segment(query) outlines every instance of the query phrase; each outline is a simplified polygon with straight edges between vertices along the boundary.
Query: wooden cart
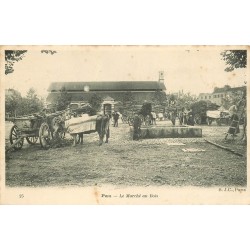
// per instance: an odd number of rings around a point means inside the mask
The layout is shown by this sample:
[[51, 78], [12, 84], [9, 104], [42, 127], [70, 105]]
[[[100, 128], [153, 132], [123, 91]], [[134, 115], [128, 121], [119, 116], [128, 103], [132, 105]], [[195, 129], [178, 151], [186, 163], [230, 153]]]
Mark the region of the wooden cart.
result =
[[42, 148], [46, 149], [50, 147], [50, 143], [52, 139], [56, 136], [64, 137], [65, 133], [65, 128], [64, 123], [65, 119], [64, 117], [65, 111], [60, 111], [55, 113], [47, 114], [37, 114], [33, 115], [14, 118], [9, 118], [6, 120], [14, 122], [14, 124], [11, 129], [9, 138], [11, 145], [7, 150], [7, 152], [10, 148], [14, 148], [15, 150], [19, 150], [23, 147], [24, 139], [31, 145], [36, 144], [39, 137], [40, 144]]
[[213, 121], [216, 121], [216, 124], [220, 126], [220, 125], [225, 124], [225, 125], [229, 125], [230, 121], [230, 115], [228, 111], [222, 111], [217, 110], [213, 111], [207, 111], [207, 116], [206, 120], [208, 125], [211, 125]]

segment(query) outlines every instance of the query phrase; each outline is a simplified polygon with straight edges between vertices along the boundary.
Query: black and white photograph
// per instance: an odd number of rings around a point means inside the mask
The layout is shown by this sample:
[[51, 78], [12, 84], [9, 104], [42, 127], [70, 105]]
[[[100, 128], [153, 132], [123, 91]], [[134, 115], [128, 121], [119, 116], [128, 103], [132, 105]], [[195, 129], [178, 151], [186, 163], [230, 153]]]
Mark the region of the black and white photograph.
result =
[[249, 203], [247, 160], [247, 104], [249, 72], [247, 61], [249, 52], [249, 46], [2, 46], [1, 68], [1, 97], [2, 107], [1, 124], [3, 128], [1, 132], [2, 153], [1, 160], [1, 202], [7, 204], [245, 204]]

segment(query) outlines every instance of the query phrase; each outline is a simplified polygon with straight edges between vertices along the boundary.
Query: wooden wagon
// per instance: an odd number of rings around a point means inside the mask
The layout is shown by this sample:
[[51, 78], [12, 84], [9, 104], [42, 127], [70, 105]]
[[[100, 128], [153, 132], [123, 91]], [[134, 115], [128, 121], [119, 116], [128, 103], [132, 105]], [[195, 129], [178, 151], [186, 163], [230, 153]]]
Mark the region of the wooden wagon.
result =
[[216, 111], [207, 111], [207, 124], [210, 125], [211, 125], [213, 121], [216, 121], [216, 124], [220, 126], [220, 125], [225, 124], [225, 125], [229, 125], [230, 121], [230, 116], [229, 111], [223, 110], [225, 111], [214, 110]]
[[14, 148], [15, 150], [19, 150], [22, 148], [25, 138], [28, 143], [32, 145], [36, 143], [39, 139], [41, 147], [47, 149], [50, 145], [51, 140], [56, 136], [64, 137], [65, 133], [64, 125], [65, 115], [65, 111], [59, 111], [54, 113], [48, 114], [36, 114], [27, 116], [12, 118], [7, 118], [8, 121], [12, 121], [14, 124], [11, 129], [9, 138], [11, 146], [7, 150], [7, 152], [10, 148]]

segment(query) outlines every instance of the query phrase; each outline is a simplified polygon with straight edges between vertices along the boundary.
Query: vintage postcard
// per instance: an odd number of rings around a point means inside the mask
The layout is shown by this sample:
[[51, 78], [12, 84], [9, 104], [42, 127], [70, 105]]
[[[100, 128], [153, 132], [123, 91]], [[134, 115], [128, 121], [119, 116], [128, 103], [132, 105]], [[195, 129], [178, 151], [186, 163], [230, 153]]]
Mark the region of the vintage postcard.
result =
[[247, 126], [249, 70], [249, 46], [0, 46], [1, 124], [0, 136], [1, 144], [1, 153], [0, 204], [174, 204], [250, 204]]

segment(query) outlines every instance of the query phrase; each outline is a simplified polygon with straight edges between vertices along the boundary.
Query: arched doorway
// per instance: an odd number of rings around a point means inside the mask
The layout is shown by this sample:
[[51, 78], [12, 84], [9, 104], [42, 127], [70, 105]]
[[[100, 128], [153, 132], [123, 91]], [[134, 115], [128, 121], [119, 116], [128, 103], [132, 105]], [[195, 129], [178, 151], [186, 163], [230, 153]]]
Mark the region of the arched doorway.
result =
[[110, 104], [104, 104], [103, 106], [104, 110], [104, 114], [108, 114], [111, 115], [112, 113], [112, 105]]
[[108, 96], [107, 97], [103, 99], [102, 108], [102, 112], [105, 114], [107, 114], [111, 115], [114, 109], [114, 99]]

